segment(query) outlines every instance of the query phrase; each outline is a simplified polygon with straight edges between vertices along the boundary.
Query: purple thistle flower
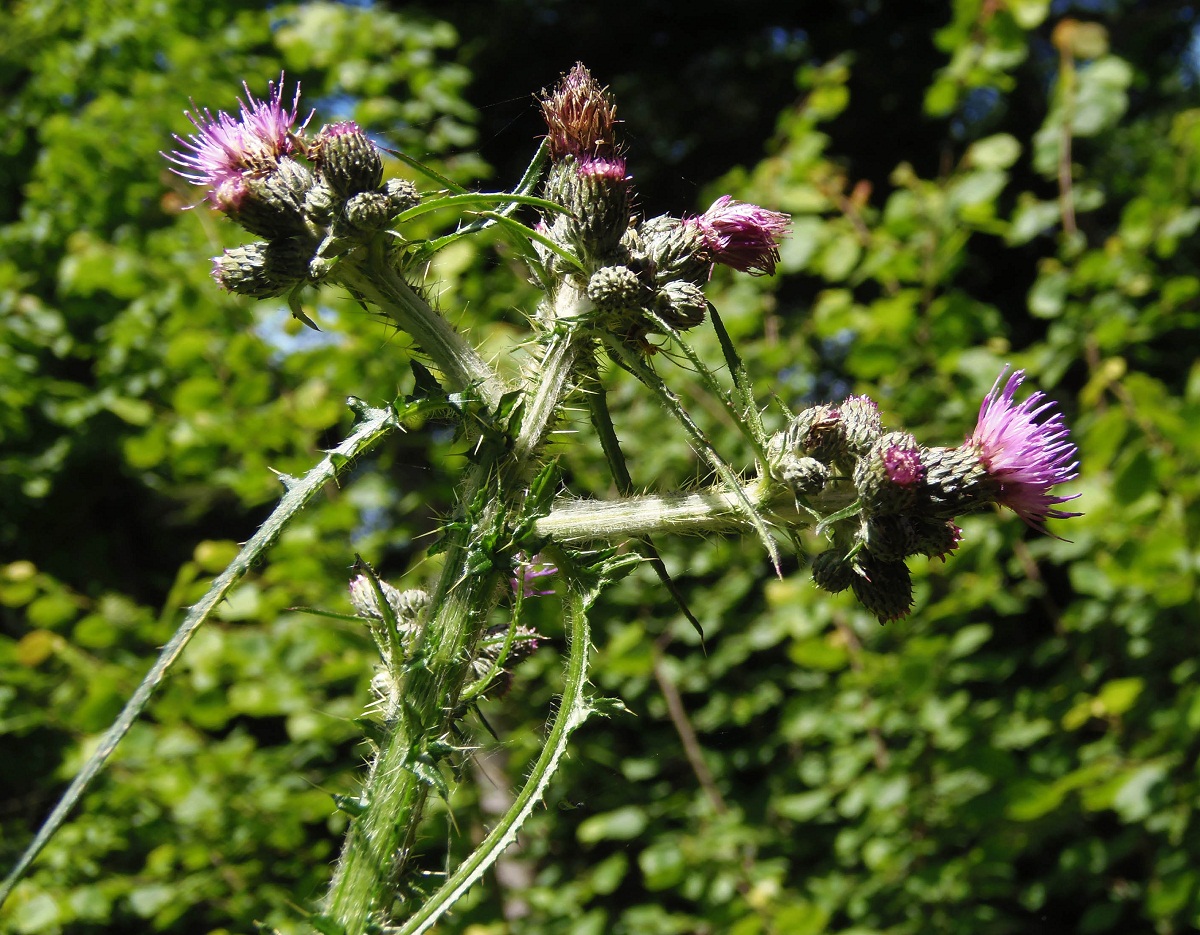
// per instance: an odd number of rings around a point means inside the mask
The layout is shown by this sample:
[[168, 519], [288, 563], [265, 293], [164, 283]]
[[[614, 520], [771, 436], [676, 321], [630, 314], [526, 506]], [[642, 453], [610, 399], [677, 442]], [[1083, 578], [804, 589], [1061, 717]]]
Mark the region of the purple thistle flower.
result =
[[554, 590], [532, 590], [533, 584], [538, 579], [554, 575], [559, 571], [552, 563], [542, 561], [539, 553], [527, 559], [523, 553], [519, 553], [515, 556], [517, 561], [516, 574], [509, 581], [514, 594], [522, 597], [543, 596], [553, 594]]
[[924, 477], [925, 469], [921, 462], [919, 450], [896, 445], [889, 448], [883, 453], [882, 461], [885, 473], [892, 483], [902, 487], [912, 487], [919, 483]]
[[982, 402], [977, 425], [967, 444], [975, 448], [989, 476], [1000, 484], [1000, 493], [996, 500], [1016, 512], [1026, 524], [1041, 532], [1046, 532], [1045, 522], [1047, 518], [1064, 519], [1083, 514], [1056, 509], [1053, 505], [1075, 499], [1081, 495], [1061, 496], [1051, 494], [1051, 487], [1078, 477], [1077, 447], [1069, 441], [1069, 431], [1053, 401], [1041, 403], [1045, 394], [1036, 391], [1021, 404], [1015, 403], [1014, 395], [1026, 376], [1023, 370], [1014, 371], [999, 389], [1009, 370], [1007, 364]]
[[734, 201], [730, 195], [724, 195], [717, 199], [703, 215], [686, 219], [685, 223], [698, 230], [706, 248], [711, 251], [715, 261], [739, 270], [756, 274], [773, 274], [779, 259], [779, 244], [790, 230], [791, 218], [787, 215], [750, 204]]
[[244, 176], [263, 175], [275, 167], [281, 156], [292, 154], [296, 147], [292, 128], [297, 118], [300, 90], [298, 83], [290, 112], [282, 106], [284, 76], [281, 72], [279, 83], [270, 82], [268, 98], [257, 100], [244, 82], [245, 98], [239, 100], [240, 120], [221, 110], [215, 117], [207, 108], [185, 112], [197, 131], [186, 138], [175, 135], [182, 148], [162, 155], [177, 166], [171, 170], [191, 182], [209, 188], [209, 200], [218, 207], [236, 206], [244, 195]]
[[629, 180], [626, 170], [625, 160], [619, 156], [603, 157], [585, 155], [580, 157], [576, 169], [578, 176], [582, 178], [597, 178], [615, 182], [624, 182]]

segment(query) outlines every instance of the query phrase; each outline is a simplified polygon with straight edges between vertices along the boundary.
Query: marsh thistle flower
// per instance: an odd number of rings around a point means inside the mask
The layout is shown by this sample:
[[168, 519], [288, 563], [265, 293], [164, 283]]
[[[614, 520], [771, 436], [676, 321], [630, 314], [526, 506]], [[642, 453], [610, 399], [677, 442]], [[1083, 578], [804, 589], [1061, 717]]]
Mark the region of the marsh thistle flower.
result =
[[750, 204], [735, 201], [730, 195], [724, 195], [717, 199], [704, 214], [687, 219], [684, 223], [696, 229], [714, 261], [738, 270], [763, 275], [773, 275], [779, 258], [779, 245], [790, 230], [791, 218], [787, 215]]
[[1009, 373], [1006, 365], [982, 403], [976, 428], [964, 445], [975, 450], [991, 481], [1000, 485], [996, 501], [1010, 508], [1027, 524], [1044, 533], [1047, 518], [1064, 519], [1082, 514], [1058, 509], [1054, 505], [1076, 499], [1079, 495], [1064, 496], [1051, 494], [1052, 487], [1077, 478], [1077, 448], [1069, 439], [1069, 431], [1053, 401], [1042, 402], [1044, 394], [1036, 391], [1022, 403], [1016, 403], [1015, 394], [1026, 376], [1023, 370]]
[[186, 112], [197, 132], [185, 138], [175, 135], [182, 148], [164, 156], [177, 166], [173, 171], [189, 181], [209, 188], [208, 198], [215, 206], [224, 209], [223, 201], [244, 190], [244, 181], [247, 177], [262, 176], [275, 169], [281, 157], [292, 154], [296, 147], [293, 126], [297, 120], [300, 90], [298, 83], [290, 111], [282, 105], [283, 74], [278, 83], [270, 82], [266, 100], [257, 100], [244, 83], [245, 98], [240, 101], [240, 119], [220, 110], [215, 116], [206, 108]]

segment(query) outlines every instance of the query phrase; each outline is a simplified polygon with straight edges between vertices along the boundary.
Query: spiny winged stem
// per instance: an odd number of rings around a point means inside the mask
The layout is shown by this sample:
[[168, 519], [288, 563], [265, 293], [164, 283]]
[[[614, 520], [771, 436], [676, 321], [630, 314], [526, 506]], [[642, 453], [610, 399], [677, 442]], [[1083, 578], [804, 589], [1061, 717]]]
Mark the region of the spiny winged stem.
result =
[[346, 258], [337, 267], [336, 276], [344, 285], [388, 315], [400, 329], [408, 333], [441, 371], [449, 387], [458, 391], [474, 389], [488, 406], [496, 407], [504, 390], [493, 370], [464, 338], [453, 327], [447, 319], [428, 304], [384, 255], [382, 237], [370, 245], [366, 258]]
[[565, 753], [570, 736], [593, 711], [585, 693], [590, 638], [587, 613], [599, 590], [583, 588], [575, 576], [568, 576], [568, 593], [565, 612], [569, 633], [569, 656], [564, 687], [559, 706], [544, 747], [514, 803], [491, 830], [485, 839], [434, 894], [424, 902], [399, 930], [399, 935], [418, 935], [429, 930], [467, 889], [481, 878], [503, 850], [513, 842], [519, 829], [543, 795], [549, 780]]
[[[581, 355], [592, 351], [594, 341], [583, 329], [565, 328], [550, 333], [541, 358], [526, 375], [517, 433], [508, 449], [484, 444], [464, 483], [458, 502], [468, 512], [478, 503], [477, 511], [447, 534], [442, 568], [432, 591], [431, 614], [416, 639], [397, 692], [403, 703], [402, 714], [371, 765], [361, 798], [365, 808], [351, 826], [323, 910], [323, 919], [334, 929], [356, 934], [392, 902], [393, 884], [405, 864], [429, 792], [435, 782], [440, 749], [448, 749], [447, 741], [463, 690], [470, 676], [469, 660], [500, 593], [500, 581], [509, 570], [484, 561], [485, 542], [498, 526], [505, 529], [519, 506], [547, 433], [574, 389]], [[565, 282], [556, 292], [552, 307], [568, 320], [587, 299]]]

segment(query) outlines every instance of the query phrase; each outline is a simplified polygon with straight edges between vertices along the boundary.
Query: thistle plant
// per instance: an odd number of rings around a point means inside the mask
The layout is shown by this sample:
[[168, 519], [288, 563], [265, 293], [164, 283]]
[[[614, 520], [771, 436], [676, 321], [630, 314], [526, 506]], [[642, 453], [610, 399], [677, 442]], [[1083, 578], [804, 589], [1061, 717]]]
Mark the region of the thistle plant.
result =
[[[354, 433], [307, 476], [282, 478], [288, 491], [276, 512], [190, 615], [4, 886], [9, 890], [100, 767], [209, 611], [321, 485], [369, 447], [432, 412], [451, 419], [471, 445], [455, 509], [438, 532], [438, 570], [425, 589], [400, 591], [360, 560], [349, 584], [351, 606], [380, 651], [368, 708], [372, 754], [359, 795], [336, 803], [353, 817], [326, 896], [309, 921], [323, 933], [424, 932], [492, 865], [536, 806], [576, 727], [606, 704], [588, 693], [589, 615], [602, 589], [638, 562], [649, 562], [677, 600], [681, 600], [654, 548], [654, 538], [676, 533], [748, 535], [779, 568], [780, 545], [813, 528], [829, 545], [810, 560], [814, 585], [833, 594], [848, 589], [881, 623], [901, 619], [913, 609], [909, 559], [944, 558], [962, 541], [956, 518], [994, 504], [1006, 506], [1041, 533], [1049, 520], [1070, 518], [1056, 487], [1076, 477], [1075, 451], [1060, 413], [1037, 392], [1017, 403], [1025, 373], [1004, 371], [982, 403], [976, 429], [957, 447], [923, 447], [911, 434], [883, 424], [877, 404], [864, 395], [790, 412], [777, 402], [765, 409], [705, 287], [716, 263], [757, 276], [774, 274], [789, 217], [724, 195], [699, 215], [639, 217], [610, 94], [579, 64], [539, 100], [548, 132], [523, 179], [511, 193], [470, 193], [398, 153], [441, 189], [431, 194], [386, 175], [385, 155], [354, 122], [337, 122], [310, 131], [311, 116], [301, 121], [299, 89], [285, 105], [283, 77], [260, 101], [246, 87], [238, 115], [192, 110], [194, 130], [168, 158], [182, 176], [206, 189], [205, 201], [256, 238], [215, 258], [212, 276], [223, 289], [257, 298], [284, 298], [298, 320], [316, 328], [303, 303], [314, 288], [342, 288], [411, 336], [424, 357], [412, 396], [372, 406], [352, 400], [360, 421]], [[472, 855], [431, 895], [409, 900], [413, 850], [430, 795], [447, 796], [473, 741], [468, 714], [482, 697], [499, 692], [541, 637], [523, 621], [524, 602], [543, 596], [548, 579], [560, 586], [569, 645], [563, 693], [542, 751], [514, 803]], [[518, 248], [542, 297], [530, 314], [529, 358], [516, 377], [503, 378], [425, 296], [420, 273], [434, 251], [493, 227]], [[636, 495], [607, 407], [605, 377], [613, 366], [631, 373], [679, 425], [715, 480], [705, 489]], [[570, 407], [586, 408], [621, 496], [595, 500], [564, 491], [546, 439]], [[683, 356], [743, 437], [753, 463], [738, 464], [716, 448], [671, 386], [675, 376], [666, 347]], [[433, 241], [410, 236], [411, 220], [450, 207], [465, 213], [457, 229]], [[714, 328], [729, 376], [726, 384], [688, 342], [689, 330]], [[508, 624], [493, 623], [501, 606]]]

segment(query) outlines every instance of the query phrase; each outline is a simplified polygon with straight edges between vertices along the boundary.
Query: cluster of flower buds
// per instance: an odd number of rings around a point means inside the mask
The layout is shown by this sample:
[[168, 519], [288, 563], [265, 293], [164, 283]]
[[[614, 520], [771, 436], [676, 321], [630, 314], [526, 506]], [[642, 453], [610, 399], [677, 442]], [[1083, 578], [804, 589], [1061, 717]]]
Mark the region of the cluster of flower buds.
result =
[[1045, 533], [1045, 520], [1078, 516], [1055, 506], [1075, 497], [1052, 494], [1053, 486], [1076, 478], [1076, 451], [1060, 413], [1038, 392], [1019, 405], [1014, 398], [1025, 373], [1004, 370], [984, 400], [975, 431], [959, 447], [921, 447], [909, 433], [884, 431], [876, 404], [866, 396], [853, 396], [839, 404], [812, 407], [796, 416], [785, 430], [772, 437], [768, 450], [771, 475], [791, 489], [800, 504], [852, 502], [857, 506], [831, 524], [833, 547], [815, 557], [811, 567], [815, 584], [833, 594], [851, 588], [859, 601], [883, 623], [907, 615], [912, 603], [912, 581], [905, 560], [912, 556], [942, 557], [956, 549], [962, 536], [954, 518], [993, 503], [1012, 508], [1030, 527]]
[[174, 171], [193, 183], [207, 187], [209, 204], [262, 240], [234, 248], [214, 259], [213, 277], [229, 291], [260, 298], [283, 295], [308, 282], [317, 282], [329, 271], [335, 258], [386, 228], [391, 219], [420, 200], [414, 185], [404, 180], [383, 181], [383, 164], [378, 150], [355, 123], [347, 121], [325, 125], [311, 139], [305, 136], [308, 120], [298, 127], [299, 85], [290, 108], [282, 104], [283, 76], [278, 83], [271, 83], [266, 100], [257, 100], [246, 85], [239, 116], [196, 109], [187, 115], [197, 131], [186, 138], [176, 137], [182, 148], [165, 156], [178, 167]]
[[594, 327], [636, 340], [663, 329], [660, 321], [681, 332], [702, 323], [708, 307], [703, 289], [716, 262], [753, 273], [773, 274], [779, 257], [779, 244], [791, 225], [789, 216], [721, 196], [702, 216], [677, 218], [665, 215], [643, 220], [633, 216], [633, 190], [622, 152], [615, 140], [616, 111], [610, 96], [579, 63], [552, 92], [543, 92], [541, 104], [548, 129], [547, 141], [552, 164], [544, 189], [544, 196], [569, 210], [543, 221], [540, 229], [557, 245], [580, 259], [587, 272], [583, 274], [546, 249], [542, 258], [557, 276], [578, 278], [591, 304], [583, 313]]

